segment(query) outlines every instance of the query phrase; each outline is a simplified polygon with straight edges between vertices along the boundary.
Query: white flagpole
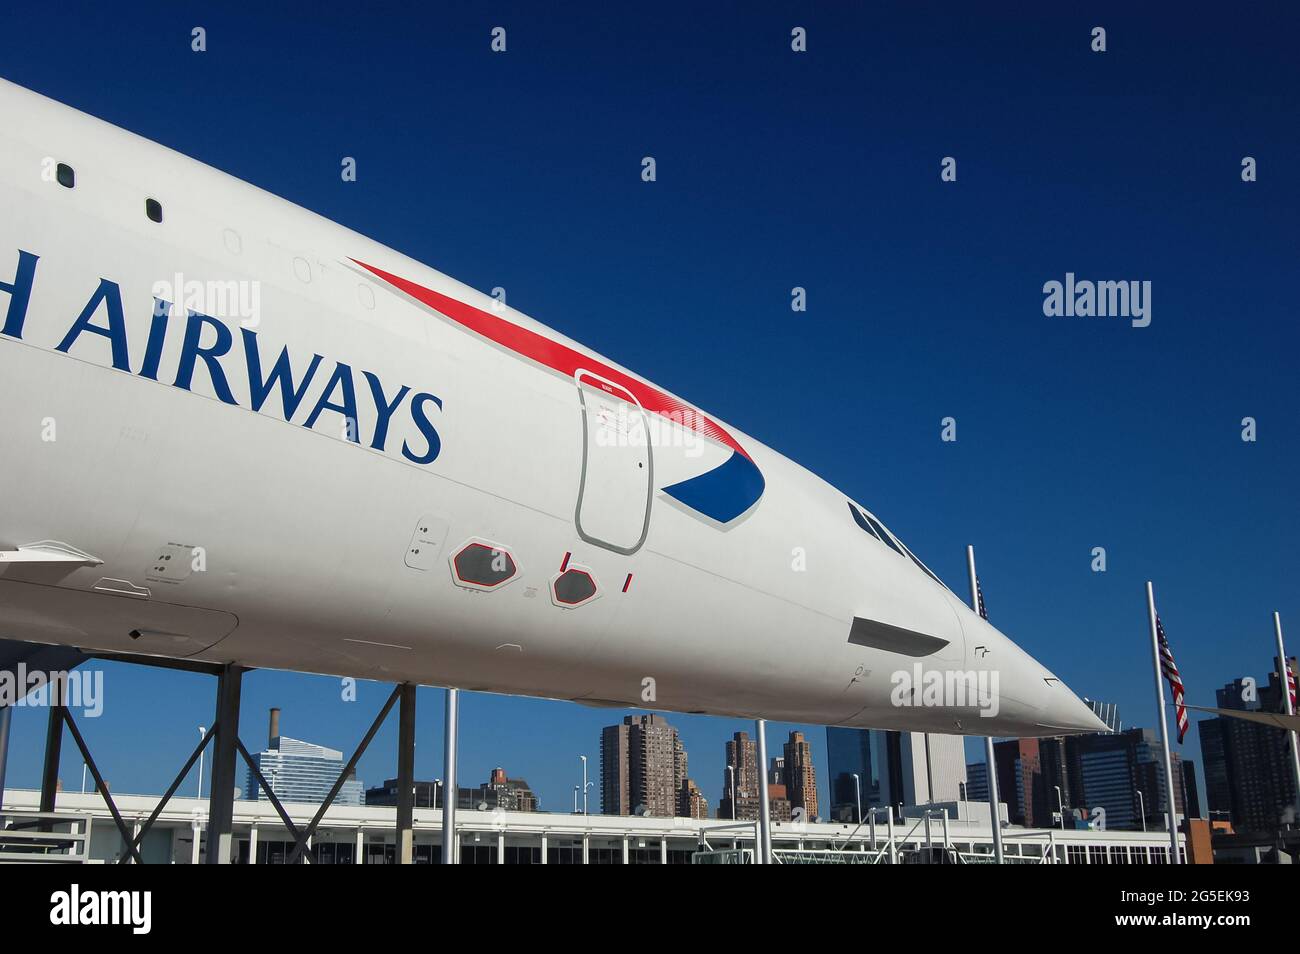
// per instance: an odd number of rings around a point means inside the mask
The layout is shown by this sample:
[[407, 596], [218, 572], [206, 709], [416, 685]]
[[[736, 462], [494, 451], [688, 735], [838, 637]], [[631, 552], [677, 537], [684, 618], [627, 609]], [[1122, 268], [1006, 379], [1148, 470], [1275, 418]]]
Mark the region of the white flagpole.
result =
[[1157, 619], [1152, 582], [1148, 581], [1146, 587], [1150, 633], [1152, 642], [1155, 685], [1158, 703], [1159, 724], [1166, 788], [1166, 808], [1171, 847], [1170, 864], [1180, 864], [1174, 790], [1174, 782], [1167, 724], [1162, 668], [1157, 630]]
[[[993, 738], [985, 736], [985, 750], [988, 796], [991, 813], [991, 823], [995, 861], [998, 865], [1004, 863], [1004, 857], [1000, 819], [1000, 805]], [[972, 609], [979, 615], [978, 585], [973, 546], [967, 545], [967, 560]]]
[[[1282, 689], [1286, 715], [1294, 715], [1291, 702], [1289, 670], [1285, 651], [1279, 613], [1275, 611], [1274, 616], [1275, 631]], [[1297, 733], [1293, 731], [1288, 731], [1294, 782], [1295, 782], [1297, 806], [1300, 810], [1300, 749], [1297, 744]], [[1300, 816], [1296, 820], [1300, 825]]]

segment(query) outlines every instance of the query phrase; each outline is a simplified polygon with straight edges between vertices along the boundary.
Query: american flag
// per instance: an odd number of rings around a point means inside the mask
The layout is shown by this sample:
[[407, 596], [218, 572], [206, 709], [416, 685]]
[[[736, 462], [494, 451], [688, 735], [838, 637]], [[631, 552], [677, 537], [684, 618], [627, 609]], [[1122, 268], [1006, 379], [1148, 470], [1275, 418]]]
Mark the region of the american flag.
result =
[[988, 620], [988, 616], [982, 591], [982, 587], [977, 576], [976, 581], [976, 588], [978, 612], [982, 619]]
[[1189, 726], [1189, 721], [1185, 701], [1185, 690], [1161, 621], [1158, 616], [1156, 622], [1162, 672], [1170, 684], [1176, 711], [1176, 720], [1178, 728], [1178, 741], [1181, 745]]
[[1288, 659], [1285, 663], [1286, 667], [1286, 679], [1290, 703], [1290, 711], [1296, 714], [1297, 698], [1297, 678], [1293, 660]]

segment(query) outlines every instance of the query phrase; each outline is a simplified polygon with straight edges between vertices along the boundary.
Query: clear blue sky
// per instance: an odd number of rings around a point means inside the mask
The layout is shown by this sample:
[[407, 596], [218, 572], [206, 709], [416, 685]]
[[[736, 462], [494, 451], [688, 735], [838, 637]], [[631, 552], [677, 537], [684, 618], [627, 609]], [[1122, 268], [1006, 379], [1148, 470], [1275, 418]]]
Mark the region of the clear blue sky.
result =
[[[625, 11], [531, 4], [405, 9], [396, 5], [262, 4], [254, 15], [183, 3], [10, 8], [0, 38], [0, 75], [164, 143], [354, 228], [483, 290], [503, 285], [512, 304], [769, 443], [873, 508], [958, 592], [964, 592], [964, 545], [976, 544], [991, 619], [1083, 694], [1118, 702], [1128, 726], [1155, 720], [1142, 582], [1151, 577], [1192, 702], [1239, 674], [1265, 675], [1272, 646], [1271, 611], [1280, 609], [1300, 650], [1296, 399], [1300, 74], [1294, 5], [1217, 6], [1094, 4], [1092, 13], [1030, 5], [898, 4], [820, 4], [814, 15], [780, 3], [659, 4]], [[212, 713], [210, 679], [108, 667], [106, 715], [85, 727], [115, 791], [161, 791]], [[598, 760], [598, 730], [617, 714], [563, 704], [472, 695], [463, 700], [462, 779], [479, 782], [495, 764], [530, 780], [548, 809], [570, 808], [579, 752]], [[269, 704], [285, 707], [284, 733], [350, 750], [389, 690], [365, 683], [357, 705], [340, 705], [335, 679], [255, 672], [245, 679], [243, 738], [260, 743]], [[1119, 320], [1044, 318], [1042, 284], [1071, 271], [1083, 278], [1151, 280], [1153, 324], [1141, 330]], [[697, 778], [716, 809], [730, 720], [677, 716]], [[9, 784], [38, 784], [43, 714], [18, 712]], [[441, 691], [422, 689], [418, 772], [441, 775]], [[395, 726], [386, 728], [360, 766], [367, 783], [394, 774]], [[809, 53], [789, 51], [791, 27], [807, 27]], [[508, 53], [490, 53], [489, 30], [507, 28]], [[941, 157], [957, 158], [958, 182], [940, 183]], [[1090, 29], [1108, 28], [1108, 52], [1090, 52]], [[808, 313], [791, 313], [790, 289], [808, 289]], [[206, 27], [208, 52], [190, 52], [190, 29]], [[357, 158], [358, 182], [340, 181], [341, 157]], [[79, 786], [79, 759], [65, 755], [65, 786]], [[942, 417], [957, 418], [958, 442], [940, 442]], [[1092, 547], [1106, 547], [1108, 572], [1090, 572]], [[1256, 157], [1260, 181], [1242, 183], [1239, 163]], [[1240, 440], [1242, 417], [1258, 419], [1258, 442]], [[658, 182], [639, 179], [645, 155], [657, 158]], [[772, 726], [770, 748], [777, 753], [788, 726]], [[1183, 751], [1201, 762], [1194, 731]], [[824, 769], [824, 732], [812, 731]]]

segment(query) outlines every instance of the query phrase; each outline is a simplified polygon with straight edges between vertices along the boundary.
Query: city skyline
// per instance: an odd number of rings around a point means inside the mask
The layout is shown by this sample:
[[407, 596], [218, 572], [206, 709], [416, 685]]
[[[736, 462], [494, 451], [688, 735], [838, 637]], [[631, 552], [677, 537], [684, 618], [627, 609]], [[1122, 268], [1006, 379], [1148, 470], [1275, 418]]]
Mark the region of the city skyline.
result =
[[[688, 36], [670, 22], [557, 23], [538, 10], [511, 13], [512, 53], [488, 59], [480, 19], [464, 11], [426, 11], [364, 77], [334, 67], [355, 54], [356, 23], [325, 14], [308, 24], [275, 9], [256, 22], [234, 11], [210, 11], [211, 54], [197, 62], [184, 41], [190, 26], [173, 11], [87, 9], [53, 27], [40, 11], [22, 8], [0, 41], [8, 78], [181, 150], [419, 258], [480, 289], [508, 288], [511, 303], [718, 414], [876, 508], [956, 594], [965, 597], [964, 545], [975, 543], [991, 618], [1082, 695], [1116, 701], [1134, 726], [1155, 724], [1141, 584], [1151, 577], [1191, 703], [1210, 704], [1223, 683], [1252, 672], [1270, 647], [1272, 610], [1300, 641], [1297, 555], [1280, 514], [1300, 459], [1287, 357], [1298, 351], [1289, 280], [1296, 183], [1282, 171], [1298, 150], [1293, 84], [1278, 82], [1278, 65], [1294, 61], [1281, 37], [1230, 18], [1215, 28], [1211, 56], [1199, 29], [1143, 8], [1110, 13], [1111, 37], [1142, 56], [1109, 55], [1098, 71], [1071, 15], [1051, 10], [1029, 19], [987, 10], [975, 44], [965, 17], [933, 18], [918, 10], [809, 12], [811, 54], [790, 68], [787, 14], [762, 9], [740, 24], [719, 10], [694, 11]], [[162, 791], [212, 718], [212, 680], [106, 665], [106, 712], [83, 727], [116, 791]], [[461, 774], [477, 778], [504, 763], [534, 782], [545, 805], [563, 809], [608, 710], [464, 693]], [[243, 739], [260, 739], [263, 707], [282, 701], [322, 744], [350, 753], [389, 689], [362, 681], [355, 703], [341, 703], [339, 680], [258, 671], [247, 678]], [[1067, 273], [1130, 275], [1154, 281], [1156, 316], [1148, 329], [1042, 315], [1042, 284]], [[721, 743], [746, 721], [670, 714], [694, 756], [693, 775], [713, 806], [721, 794]], [[8, 784], [38, 784], [44, 712], [15, 711]], [[417, 765], [425, 778], [440, 773], [441, 691], [421, 689]], [[366, 779], [393, 775], [396, 726], [385, 726], [357, 770]], [[433, 42], [449, 88], [432, 103], [408, 74]], [[805, 732], [826, 765], [820, 726], [770, 726], [770, 752], [792, 727]], [[585, 69], [548, 77], [539, 69], [538, 50]], [[637, 177], [647, 151], [661, 158], [655, 192]], [[699, 91], [717, 91], [747, 123], [717, 123], [717, 100]], [[960, 177], [941, 192], [939, 160], [955, 153]], [[359, 180], [340, 185], [338, 157], [356, 154]], [[1260, 158], [1258, 182], [1242, 183], [1238, 165], [1246, 153]], [[66, 745], [60, 775], [74, 788], [82, 767]], [[807, 288], [809, 312], [791, 316], [791, 286]], [[308, 108], [293, 93], [306, 75], [319, 87]], [[157, 759], [139, 759], [130, 741], [144, 732]], [[959, 440], [941, 443], [939, 421], [954, 415]], [[1258, 441], [1240, 440], [1245, 416], [1259, 421]], [[1231, 514], [1207, 543], [1206, 515]], [[1200, 753], [1197, 717], [1181, 751]], [[1090, 569], [1096, 546], [1107, 550], [1107, 572]], [[1144, 108], [1115, 108], [1140, 87]], [[888, 37], [863, 58], [864, 37]], [[1084, 122], [1110, 132], [1079, 137]], [[433, 108], [438, 123], [410, 123]], [[520, 149], [499, 148], [506, 129]]]
[[[560, 702], [513, 699], [521, 712], [509, 721], [525, 725], [535, 716], [523, 715], [530, 709], [572, 708], [590, 717], [584, 721], [594, 729], [584, 733], [577, 727], [571, 751], [535, 750], [520, 763], [519, 775], [526, 778], [547, 778], [553, 781], [534, 786], [544, 811], [572, 811], [572, 790], [581, 778], [580, 755], [588, 755], [590, 780], [599, 783], [600, 733], [609, 718], [609, 710], [584, 709]], [[694, 764], [691, 775], [715, 815], [723, 793], [727, 726], [752, 738], [753, 722], [667, 712], [658, 714], [671, 720]], [[47, 709], [30, 707], [14, 709], [14, 730], [7, 786], [28, 788], [39, 787], [40, 749]], [[778, 759], [790, 732], [802, 732], [813, 752], [820, 815], [827, 818], [832, 795], [825, 727], [820, 726], [768, 723], [769, 760]], [[417, 777], [432, 779], [441, 775], [441, 690], [420, 688], [421, 737], [417, 749]], [[358, 714], [340, 737], [316, 737], [308, 741], [349, 755], [382, 698], [383, 684], [358, 682], [359, 701], [346, 704]], [[395, 750], [396, 723], [382, 727], [358, 766], [357, 776], [384, 779], [394, 775], [396, 756], [383, 754]], [[473, 769], [462, 769], [462, 778], [487, 777], [506, 760], [497, 756], [506, 746], [470, 749], [462, 743], [462, 765]], [[247, 695], [241, 719], [241, 734], [246, 742], [266, 734], [265, 708], [257, 692]], [[82, 772], [79, 757], [65, 746], [59, 775], [66, 791], [76, 788]], [[295, 678], [307, 683], [288, 695], [310, 706], [311, 683], [318, 683], [317, 692], [338, 683], [325, 677], [300, 675]], [[1173, 745], [1174, 755], [1201, 762], [1201, 746], [1193, 742], [1198, 724], [1211, 720], [1193, 715], [1193, 729], [1183, 746]], [[160, 793], [175, 770], [165, 758], [158, 764], [140, 763], [156, 780], [155, 791]], [[163, 734], [177, 746], [175, 763], [184, 761], [180, 747], [190, 740], [183, 726], [176, 725]], [[200, 686], [204, 677], [155, 670], [152, 674], [160, 686], [179, 677]], [[979, 739], [966, 738], [966, 764], [984, 761]], [[105, 767], [105, 776], [116, 791], [148, 793], [113, 781], [123, 773]], [[88, 739], [95, 739], [107, 724], [104, 719], [82, 721]], [[1198, 798], [1202, 806], [1208, 805], [1205, 772], [1198, 775]], [[1124, 716], [1125, 729], [1143, 729], [1142, 720]], [[599, 811], [599, 788], [592, 789], [591, 812]], [[182, 791], [193, 790], [197, 768], [182, 787]], [[464, 693], [461, 698], [473, 707], [475, 694]], [[651, 710], [625, 710], [631, 715], [648, 714]], [[123, 664], [102, 663], [109, 672]], [[283, 705], [292, 718], [298, 718], [289, 704]], [[276, 696], [269, 701], [281, 702], [278, 679]], [[491, 697], [498, 703], [507, 697]]]

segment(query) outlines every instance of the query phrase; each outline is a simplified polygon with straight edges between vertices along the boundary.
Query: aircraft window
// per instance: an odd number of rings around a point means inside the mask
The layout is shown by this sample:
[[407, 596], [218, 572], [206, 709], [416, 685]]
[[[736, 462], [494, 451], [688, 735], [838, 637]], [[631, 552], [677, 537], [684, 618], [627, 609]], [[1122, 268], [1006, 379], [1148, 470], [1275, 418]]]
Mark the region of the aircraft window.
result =
[[162, 206], [156, 199], [150, 198], [145, 201], [146, 216], [155, 223], [161, 223], [163, 217]]
[[876, 520], [871, 515], [864, 512], [863, 515], [870, 524], [878, 537], [889, 546], [901, 555], [903, 555], [903, 551], [900, 547], [893, 539], [889, 532]]
[[943, 582], [910, 551], [906, 546], [892, 536], [879, 521], [850, 502], [849, 508], [854, 520], [861, 529], [885, 543], [901, 555], [911, 559], [918, 568], [938, 584], [944, 586]]
[[905, 546], [900, 543], [907, 555], [924, 573], [937, 583], [943, 586], [942, 581]]
[[854, 520], [859, 527], [873, 536], [877, 536], [875, 532], [867, 522], [862, 513], [854, 505], [850, 503], [849, 508]]
[[75, 184], [75, 172], [71, 167], [63, 163], [59, 163], [56, 168], [56, 177], [59, 184], [67, 188], [73, 188]]

